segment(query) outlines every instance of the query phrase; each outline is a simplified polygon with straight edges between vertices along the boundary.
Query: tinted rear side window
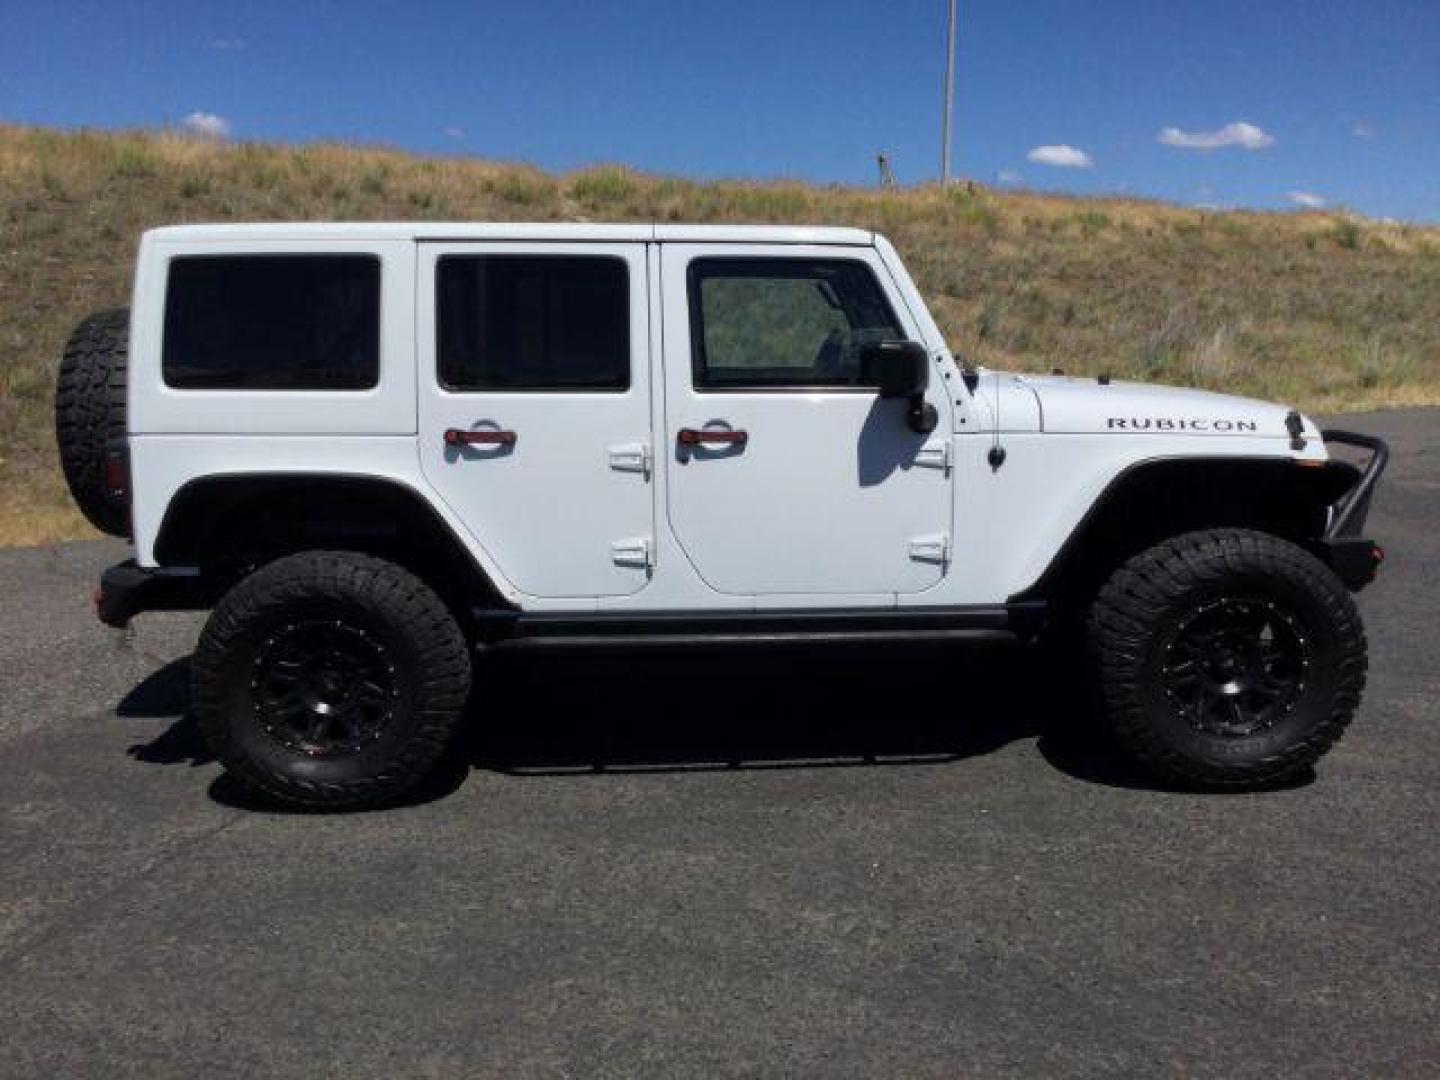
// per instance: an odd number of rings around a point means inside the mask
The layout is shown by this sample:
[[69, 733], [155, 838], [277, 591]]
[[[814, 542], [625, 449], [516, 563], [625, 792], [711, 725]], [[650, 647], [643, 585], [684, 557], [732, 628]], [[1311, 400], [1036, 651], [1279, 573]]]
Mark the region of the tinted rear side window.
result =
[[446, 255], [437, 261], [438, 376], [447, 389], [465, 391], [578, 390], [619, 391], [630, 386], [628, 268], [624, 260], [610, 256]]
[[228, 255], [181, 257], [171, 260], [167, 290], [163, 348], [163, 375], [168, 386], [189, 389], [357, 390], [376, 386], [379, 374], [380, 260], [370, 255]]

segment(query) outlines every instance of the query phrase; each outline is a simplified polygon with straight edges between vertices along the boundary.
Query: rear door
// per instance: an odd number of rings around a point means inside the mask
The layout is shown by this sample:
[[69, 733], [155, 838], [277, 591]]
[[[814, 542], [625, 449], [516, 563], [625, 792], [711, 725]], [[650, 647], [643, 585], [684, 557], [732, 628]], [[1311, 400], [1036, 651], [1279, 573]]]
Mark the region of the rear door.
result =
[[951, 401], [934, 377], [926, 398], [939, 411], [940, 423], [932, 435], [915, 434], [906, 424], [907, 401], [882, 399], [861, 368], [861, 350], [869, 341], [922, 337], [873, 247], [672, 244], [662, 246], [664, 324], [667, 502], [670, 525], [700, 576], [716, 590], [728, 594], [850, 597], [856, 603], [893, 603], [893, 594], [923, 591], [939, 582], [949, 561], [952, 490], [949, 465]]
[[442, 243], [421, 243], [418, 263], [419, 444], [424, 474], [518, 589], [538, 598], [578, 598], [632, 594], [647, 585], [653, 533], [653, 506], [650, 470], [650, 364], [646, 259], [644, 244]]

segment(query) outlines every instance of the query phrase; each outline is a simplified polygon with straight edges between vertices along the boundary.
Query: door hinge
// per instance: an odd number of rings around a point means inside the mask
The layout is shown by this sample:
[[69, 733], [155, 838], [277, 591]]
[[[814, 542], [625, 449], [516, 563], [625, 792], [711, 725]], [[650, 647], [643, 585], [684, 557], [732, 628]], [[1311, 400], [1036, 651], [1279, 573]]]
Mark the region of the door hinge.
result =
[[630, 567], [648, 570], [654, 566], [653, 544], [651, 539], [647, 537], [621, 540], [612, 542], [612, 560], [614, 564], [624, 567]]
[[914, 463], [919, 467], [936, 468], [943, 470], [944, 474], [948, 475], [952, 467], [953, 438], [934, 441], [926, 444], [917, 452]]
[[944, 564], [949, 561], [950, 549], [950, 535], [942, 533], [911, 538], [909, 545], [909, 555], [911, 560]]
[[612, 446], [608, 450], [610, 468], [618, 471], [639, 473], [649, 480], [652, 467], [652, 457], [649, 443], [637, 442]]

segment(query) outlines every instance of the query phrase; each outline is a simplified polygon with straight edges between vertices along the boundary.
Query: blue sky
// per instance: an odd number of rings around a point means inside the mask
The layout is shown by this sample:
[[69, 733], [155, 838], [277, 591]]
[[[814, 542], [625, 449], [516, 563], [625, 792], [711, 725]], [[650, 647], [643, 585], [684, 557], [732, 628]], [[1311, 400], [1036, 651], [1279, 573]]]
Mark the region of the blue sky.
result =
[[[684, 176], [797, 177], [824, 182], [872, 183], [875, 151], [886, 150], [902, 183], [937, 176], [945, 0], [609, 0], [471, 0], [467, 3], [105, 2], [0, 0], [0, 120], [60, 126], [147, 127], [193, 123], [242, 139], [335, 139], [524, 161], [562, 170], [607, 161]], [[1440, 222], [1440, 0], [961, 0], [955, 154], [957, 172], [986, 182], [1079, 192], [1127, 192], [1185, 203], [1283, 208], [1320, 200], [1376, 216]]]

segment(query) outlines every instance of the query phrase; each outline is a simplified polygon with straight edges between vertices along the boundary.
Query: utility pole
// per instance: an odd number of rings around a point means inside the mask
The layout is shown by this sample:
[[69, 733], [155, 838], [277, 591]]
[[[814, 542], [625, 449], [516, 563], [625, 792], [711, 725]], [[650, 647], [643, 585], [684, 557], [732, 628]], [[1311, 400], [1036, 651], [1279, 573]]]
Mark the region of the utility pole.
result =
[[948, 185], [951, 177], [951, 134], [954, 90], [955, 46], [956, 28], [956, 0], [949, 0], [946, 55], [946, 70], [944, 86], [941, 169], [941, 185]]

